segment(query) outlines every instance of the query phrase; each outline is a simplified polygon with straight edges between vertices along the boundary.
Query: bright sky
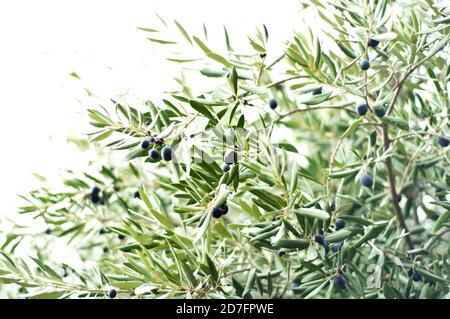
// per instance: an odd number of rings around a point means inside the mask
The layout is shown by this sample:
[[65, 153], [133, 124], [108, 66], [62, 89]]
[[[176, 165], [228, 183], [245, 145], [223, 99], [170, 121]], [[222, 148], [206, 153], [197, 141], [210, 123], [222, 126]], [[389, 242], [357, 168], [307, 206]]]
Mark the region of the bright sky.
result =
[[[82, 111], [91, 105], [81, 105], [79, 98], [85, 96], [84, 87], [92, 89], [94, 93], [104, 98], [130, 92], [139, 98], [161, 99], [161, 93], [174, 86], [172, 79], [177, 73], [177, 65], [166, 61], [158, 53], [158, 48], [145, 39], [146, 34], [137, 30], [137, 26], [152, 27], [157, 23], [154, 12], [158, 13], [169, 21], [175, 18], [188, 30], [200, 35], [203, 21], [207, 24], [212, 44], [217, 43], [223, 48], [222, 24], [227, 26], [234, 46], [247, 48], [247, 35], [253, 33], [255, 27], [264, 23], [268, 27], [271, 41], [276, 45], [289, 38], [293, 28], [298, 24], [298, 1], [292, 0], [277, 1], [257, 0], [229, 0], [225, 1], [199, 0], [194, 1], [178, 0], [75, 0], [15, 0], [0, 2], [0, 101], [1, 105], [0, 130], [2, 150], [0, 158], [0, 216], [14, 213], [19, 202], [16, 195], [39, 185], [31, 173], [36, 172], [53, 179], [61, 168], [78, 168], [85, 163], [83, 155], [67, 145], [66, 138], [71, 134], [79, 136], [88, 131], [88, 125]], [[82, 82], [67, 75], [74, 71], [80, 75]]]

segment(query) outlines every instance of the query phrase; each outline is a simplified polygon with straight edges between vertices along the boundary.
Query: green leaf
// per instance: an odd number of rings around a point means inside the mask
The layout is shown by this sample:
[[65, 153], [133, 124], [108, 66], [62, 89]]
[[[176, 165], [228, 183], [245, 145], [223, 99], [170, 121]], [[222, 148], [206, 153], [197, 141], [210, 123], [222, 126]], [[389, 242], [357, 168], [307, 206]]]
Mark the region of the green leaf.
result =
[[174, 20], [174, 22], [177, 27], [185, 39], [191, 44], [192, 44], [192, 42], [190, 38], [190, 37], [186, 31], [178, 21]]
[[374, 35], [371, 36], [371, 39], [379, 41], [391, 41], [396, 39], [397, 38], [397, 34], [394, 32], [388, 32], [386, 33], [385, 33]]
[[295, 240], [285, 239], [281, 239], [283, 240], [280, 240], [274, 244], [274, 247], [279, 248], [293, 249], [297, 249], [302, 250], [308, 248], [310, 243], [309, 242], [309, 241], [301, 239]]
[[356, 248], [361, 246], [363, 244], [377, 237], [385, 229], [386, 225], [387, 224], [381, 224], [375, 225], [368, 226], [365, 231], [364, 235], [358, 240], [354, 243], [351, 245]]
[[206, 259], [207, 265], [212, 279], [213, 279], [214, 284], [217, 284], [219, 279], [219, 275], [217, 270], [214, 264], [210, 258], [208, 254], [207, 253], [205, 257]]
[[162, 44], [176, 44], [176, 42], [167, 40], [160, 39], [154, 38], [147, 38], [147, 40], [148, 40], [155, 43]]
[[294, 212], [297, 214], [302, 216], [316, 218], [320, 220], [328, 220], [330, 217], [329, 213], [323, 210], [318, 209], [314, 208], [297, 208], [299, 209], [294, 209]]
[[149, 212], [159, 221], [161, 225], [168, 229], [172, 229], [173, 228], [173, 224], [172, 223], [168, 217], [158, 212], [154, 209], [152, 204], [145, 191], [142, 187], [140, 190], [139, 188], [139, 193], [146, 206], [147, 207]]
[[223, 27], [225, 40], [226, 46], [228, 51], [231, 51], [232, 50], [229, 37], [227, 29], [224, 25]]
[[341, 178], [349, 176], [354, 175], [360, 171], [360, 168], [354, 168], [352, 169], [347, 169], [343, 170], [333, 171], [328, 176], [331, 178]]
[[147, 156], [149, 151], [141, 148], [137, 148], [139, 149], [134, 149], [132, 150], [126, 155], [124, 160], [126, 161], [130, 161], [137, 158]]
[[200, 72], [202, 74], [209, 77], [222, 77], [226, 75], [227, 73], [226, 71], [218, 70], [205, 69], [201, 69]]
[[321, 103], [329, 99], [329, 98], [332, 93], [333, 92], [326, 92], [328, 93], [318, 94], [320, 95], [315, 95], [308, 99], [301, 102], [302, 104], [309, 105], [316, 105]]
[[206, 117], [214, 123], [217, 123], [217, 121], [210, 111], [209, 110], [205, 105], [198, 102], [194, 100], [190, 100], [189, 103], [195, 110]]
[[264, 87], [254, 87], [242, 84], [240, 84], [240, 88], [248, 92], [258, 95], [264, 95], [268, 93], [268, 89]]
[[109, 282], [110, 285], [117, 288], [127, 290], [131, 290], [138, 287], [142, 286], [142, 282], [140, 281], [116, 281], [112, 282]]
[[353, 134], [354, 134], [355, 131], [362, 122], [363, 121], [363, 117], [359, 117], [358, 119], [353, 120], [349, 122], [349, 125], [347, 129], [340, 137], [340, 139], [342, 139], [348, 137]]
[[403, 296], [400, 295], [400, 293], [391, 287], [386, 283], [384, 283], [383, 288], [383, 293], [386, 299], [403, 299]]
[[416, 268], [415, 270], [424, 277], [428, 279], [430, 279], [446, 285], [450, 284], [450, 280], [444, 278], [438, 275], [426, 270], [422, 268]]
[[429, 51], [427, 56], [428, 58], [433, 56], [438, 52], [444, 48], [449, 42], [449, 36], [445, 37], [443, 39], [433, 46], [431, 50]]
[[356, 56], [351, 49], [347, 48], [341, 41], [338, 41], [336, 42], [338, 46], [345, 55], [355, 60]]
[[250, 292], [255, 282], [256, 278], [256, 270], [254, 267], [248, 274], [247, 281], [242, 295], [243, 295], [244, 298], [251, 298]]
[[409, 131], [409, 126], [408, 122], [400, 118], [399, 118], [386, 115], [381, 118], [382, 122], [393, 125], [403, 130]]
[[193, 37], [194, 40], [197, 44], [208, 57], [222, 64], [227, 67], [231, 67], [231, 63], [228, 61], [223, 57], [211, 51], [198, 37], [194, 36]]
[[198, 242], [205, 234], [209, 228], [212, 214], [208, 212], [206, 212], [206, 215], [195, 237], [194, 242]]
[[221, 184], [217, 193], [217, 195], [214, 200], [212, 205], [213, 207], [217, 207], [225, 203], [230, 193], [225, 184]]
[[339, 242], [346, 239], [352, 235], [354, 233], [348, 229], [340, 229], [326, 236], [325, 238], [329, 243]]
[[440, 214], [440, 215], [434, 224], [432, 229], [432, 233], [436, 234], [436, 232], [440, 230], [443, 226], [443, 224], [450, 220], [450, 210], [448, 210]]
[[312, 291], [306, 296], [305, 295], [304, 299], [310, 299], [312, 298], [321, 292], [326, 286], [326, 285], [330, 282], [325, 280]]
[[137, 27], [137, 29], [142, 30], [140, 31], [155, 33], [153, 32], [158, 32], [158, 30], [154, 29], [141, 27]]
[[106, 131], [102, 132], [103, 133], [97, 135], [97, 136], [90, 141], [94, 142], [99, 142], [111, 136], [113, 132], [111, 131]]
[[280, 143], [276, 145], [278, 146], [276, 147], [282, 148], [280, 149], [284, 149], [290, 152], [298, 153], [298, 151], [292, 144], [288, 143]]
[[448, 16], [446, 17], [433, 20], [434, 23], [439, 24], [450, 24], [450, 16]]
[[238, 75], [235, 67], [233, 65], [231, 72], [230, 79], [232, 86], [234, 94], [236, 97], [238, 90]]
[[320, 64], [321, 60], [322, 52], [321, 46], [319, 38], [317, 38], [316, 43], [316, 52], [314, 61], [314, 65], [316, 69], [319, 69]]
[[30, 294], [28, 298], [31, 299], [57, 299], [67, 293], [67, 291], [51, 291], [47, 292], [42, 292], [35, 294], [31, 295]]
[[79, 75], [75, 72], [71, 72], [69, 75], [77, 79], [80, 79]]

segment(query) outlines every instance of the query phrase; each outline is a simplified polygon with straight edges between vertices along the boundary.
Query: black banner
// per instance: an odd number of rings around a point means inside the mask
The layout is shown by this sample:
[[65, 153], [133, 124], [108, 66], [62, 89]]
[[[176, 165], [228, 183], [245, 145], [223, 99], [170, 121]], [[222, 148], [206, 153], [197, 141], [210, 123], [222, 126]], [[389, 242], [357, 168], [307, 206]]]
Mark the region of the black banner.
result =
[[353, 316], [360, 318], [369, 315], [385, 316], [391, 308], [399, 308], [403, 317], [409, 314], [417, 314], [417, 311], [431, 309], [438, 314], [440, 306], [445, 312], [450, 304], [449, 300], [334, 300], [175, 300], [171, 299], [161, 300], [126, 300], [122, 299], [102, 300], [0, 300], [0, 306], [3, 312], [10, 310], [15, 314], [19, 314], [24, 311], [39, 311], [39, 316], [43, 315], [47, 318], [54, 316], [60, 318], [65, 315], [76, 316], [87, 316], [98, 315], [104, 318], [128, 318], [138, 316], [142, 318], [159, 318], [163, 319], [170, 318], [265, 318], [269, 319], [278, 318], [288, 319], [293, 318], [323, 318], [328, 316], [349, 318]]

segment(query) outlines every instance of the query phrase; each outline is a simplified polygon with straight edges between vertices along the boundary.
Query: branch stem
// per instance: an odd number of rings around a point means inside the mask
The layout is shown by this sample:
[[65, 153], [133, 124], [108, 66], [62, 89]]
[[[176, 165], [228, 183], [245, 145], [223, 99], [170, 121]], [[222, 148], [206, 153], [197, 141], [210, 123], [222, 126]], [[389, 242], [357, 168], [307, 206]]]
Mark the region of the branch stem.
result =
[[405, 138], [412, 137], [417, 137], [420, 135], [425, 135], [439, 137], [445, 137], [442, 135], [437, 133], [426, 131], [413, 131], [415, 132], [406, 133], [395, 137], [390, 139], [391, 142], [394, 141]]
[[267, 85], [266, 84], [266, 88], [271, 88], [280, 84], [282, 84], [289, 81], [296, 79], [303, 78], [309, 78], [306, 76], [301, 75], [298, 75], [294, 76], [287, 78], [271, 83]]
[[311, 111], [323, 109], [339, 109], [347, 111], [347, 112], [356, 113], [354, 110], [350, 109], [345, 106], [329, 106], [323, 105], [325, 106], [318, 106], [307, 108], [297, 109], [284, 114], [280, 114], [278, 120], [279, 121], [286, 117], [296, 113]]
[[[393, 167], [391, 157], [387, 157], [385, 160], [385, 164], [387, 172], [388, 177], [388, 181], [390, 192], [395, 213], [400, 227], [404, 229], [406, 233], [407, 233], [405, 237], [406, 243], [409, 249], [414, 249], [413, 243], [409, 234], [409, 231], [399, 205], [398, 200], [398, 195], [396, 190], [395, 181], [395, 177], [393, 171]], [[384, 149], [387, 150], [390, 144], [390, 140], [388, 134], [388, 125], [384, 124], [383, 127], [383, 137]]]

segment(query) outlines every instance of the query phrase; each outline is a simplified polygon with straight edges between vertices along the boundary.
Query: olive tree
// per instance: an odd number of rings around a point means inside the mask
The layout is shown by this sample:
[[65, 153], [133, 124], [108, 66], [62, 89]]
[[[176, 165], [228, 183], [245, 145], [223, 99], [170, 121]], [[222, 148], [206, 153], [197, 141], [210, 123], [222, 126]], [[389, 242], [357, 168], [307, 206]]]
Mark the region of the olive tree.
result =
[[[248, 37], [249, 48], [239, 52], [233, 48], [232, 37], [224, 27], [224, 47], [216, 48], [209, 45], [207, 29], [194, 36], [177, 21], [160, 20], [160, 26], [140, 27], [138, 31], [180, 68], [179, 90], [162, 93], [161, 100], [128, 103], [125, 95], [87, 111], [93, 129], [88, 140], [76, 140], [81, 150], [96, 149], [98, 158], [91, 159], [90, 172], [67, 171], [61, 188], [42, 187], [22, 196], [25, 202], [18, 213], [46, 222], [48, 230], [36, 235], [17, 225], [1, 245], [0, 282], [10, 296], [50, 298], [331, 298], [449, 298], [450, 278], [449, 127], [450, 80], [449, 49], [450, 8], [447, 1], [429, 0], [402, 1], [386, 0], [302, 0], [300, 13], [314, 14], [315, 26], [304, 23], [278, 47], [267, 46], [270, 31], [263, 25]], [[59, 239], [76, 248], [83, 263], [77, 266], [54, 262], [51, 245]], [[31, 237], [29, 258], [17, 257], [14, 250]]]

